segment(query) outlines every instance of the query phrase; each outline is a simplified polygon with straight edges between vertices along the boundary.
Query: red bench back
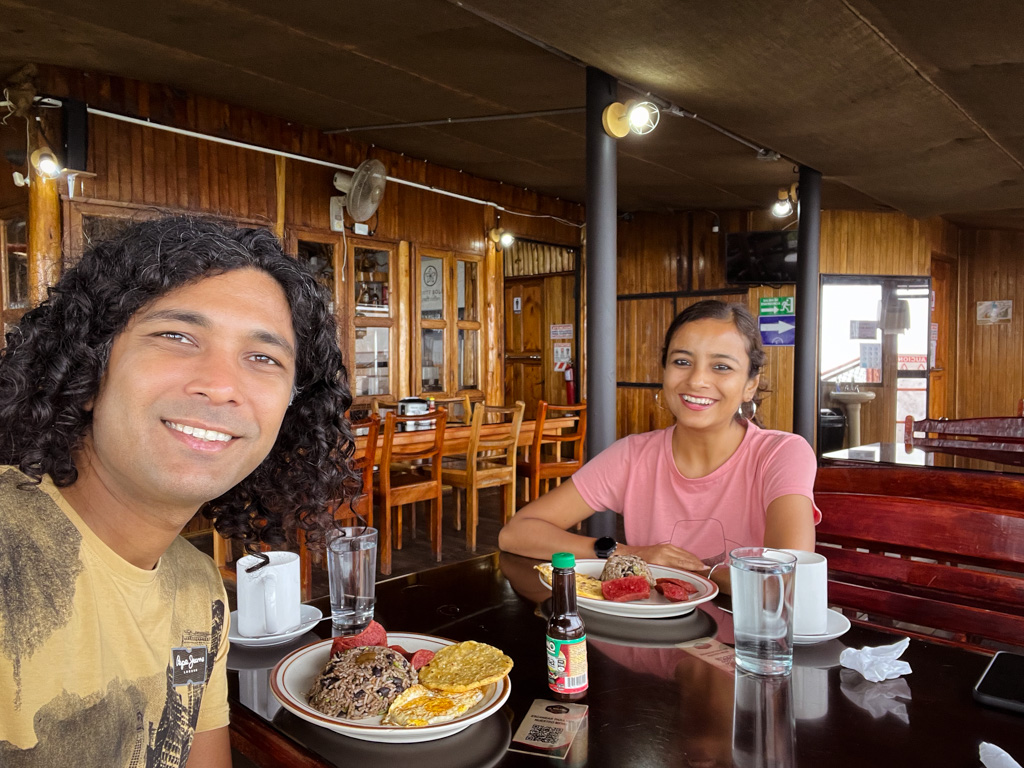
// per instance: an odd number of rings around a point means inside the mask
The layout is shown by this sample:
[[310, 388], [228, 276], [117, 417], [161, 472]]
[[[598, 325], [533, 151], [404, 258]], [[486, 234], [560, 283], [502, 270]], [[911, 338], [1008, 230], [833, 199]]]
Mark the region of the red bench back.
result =
[[844, 607], [867, 613], [871, 623], [915, 625], [904, 630], [909, 634], [927, 634], [936, 628], [948, 642], [978, 648], [990, 641], [1024, 646], [1024, 476], [888, 467], [825, 467], [819, 468], [814, 495], [824, 517], [817, 530], [818, 551], [829, 559], [831, 600]]

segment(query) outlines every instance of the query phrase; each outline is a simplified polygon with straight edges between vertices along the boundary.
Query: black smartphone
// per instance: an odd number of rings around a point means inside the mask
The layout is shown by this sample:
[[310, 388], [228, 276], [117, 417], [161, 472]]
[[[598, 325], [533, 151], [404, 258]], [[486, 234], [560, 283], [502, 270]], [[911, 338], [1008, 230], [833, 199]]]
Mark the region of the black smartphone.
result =
[[979, 703], [1024, 714], [1024, 655], [1000, 651], [995, 654], [973, 690], [974, 697]]

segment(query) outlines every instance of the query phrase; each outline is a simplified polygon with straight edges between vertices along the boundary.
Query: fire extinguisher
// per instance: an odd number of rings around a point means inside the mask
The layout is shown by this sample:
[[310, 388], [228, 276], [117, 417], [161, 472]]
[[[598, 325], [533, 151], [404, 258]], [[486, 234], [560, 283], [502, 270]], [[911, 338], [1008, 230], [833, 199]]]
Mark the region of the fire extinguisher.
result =
[[565, 371], [566, 392], [567, 404], [572, 405], [576, 404], [576, 391], [574, 377], [574, 363], [570, 360], [569, 364]]

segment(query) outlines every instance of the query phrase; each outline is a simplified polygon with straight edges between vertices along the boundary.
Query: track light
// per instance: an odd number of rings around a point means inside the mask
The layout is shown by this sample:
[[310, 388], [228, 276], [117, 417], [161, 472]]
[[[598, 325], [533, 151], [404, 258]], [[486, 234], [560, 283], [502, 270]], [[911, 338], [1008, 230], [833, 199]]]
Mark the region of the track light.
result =
[[515, 237], [513, 233], [502, 228], [497, 227], [490, 229], [488, 235], [495, 245], [503, 249], [511, 247], [515, 241]]
[[772, 205], [771, 212], [776, 218], [785, 218], [793, 214], [794, 210], [794, 204], [798, 198], [797, 194], [798, 186], [795, 182], [790, 188], [780, 188], [778, 192], [778, 200]]
[[771, 211], [774, 216], [780, 218], [784, 218], [790, 216], [794, 210], [792, 204], [789, 199], [787, 190], [780, 188], [778, 200], [773, 205]]
[[614, 138], [622, 138], [631, 132], [638, 135], [646, 135], [655, 129], [660, 119], [660, 108], [652, 101], [629, 101], [624, 104], [620, 102], [614, 102], [606, 107], [602, 114], [602, 122], [605, 132]]
[[44, 145], [35, 150], [31, 156], [31, 164], [41, 176], [52, 179], [57, 177], [61, 171], [60, 165], [54, 153], [48, 147]]

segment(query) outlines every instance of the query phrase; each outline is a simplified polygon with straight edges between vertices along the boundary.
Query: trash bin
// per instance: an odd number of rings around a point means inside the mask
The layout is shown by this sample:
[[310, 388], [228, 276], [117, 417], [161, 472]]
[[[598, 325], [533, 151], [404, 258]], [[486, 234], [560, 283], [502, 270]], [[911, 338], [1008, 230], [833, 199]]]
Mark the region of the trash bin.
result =
[[846, 417], [842, 410], [834, 408], [824, 408], [819, 411], [818, 438], [818, 447], [821, 454], [843, 449], [846, 427]]

